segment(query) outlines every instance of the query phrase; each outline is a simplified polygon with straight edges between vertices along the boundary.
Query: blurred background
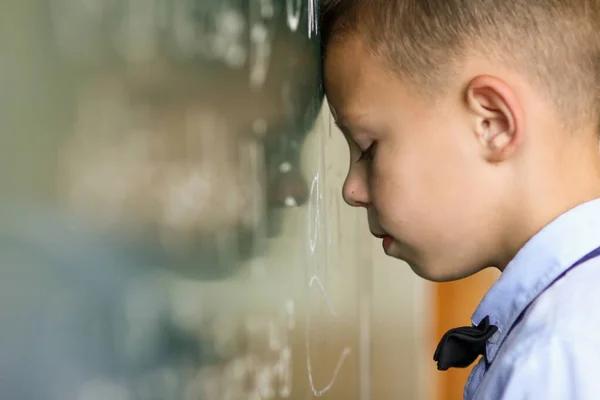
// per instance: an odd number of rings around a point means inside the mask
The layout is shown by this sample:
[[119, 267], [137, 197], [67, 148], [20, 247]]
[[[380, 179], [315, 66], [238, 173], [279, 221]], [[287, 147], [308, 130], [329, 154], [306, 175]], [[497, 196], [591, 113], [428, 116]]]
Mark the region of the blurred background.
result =
[[434, 285], [415, 277], [406, 264], [387, 258], [368, 230], [364, 213], [342, 203], [341, 188], [349, 163], [347, 144], [334, 126], [322, 94], [317, 0], [2, 0], [0, 10], [0, 399], [256, 400], [265, 399], [460, 399], [468, 370], [437, 373], [431, 356], [444, 330], [469, 323], [470, 315], [496, 275], [487, 271], [461, 283]]

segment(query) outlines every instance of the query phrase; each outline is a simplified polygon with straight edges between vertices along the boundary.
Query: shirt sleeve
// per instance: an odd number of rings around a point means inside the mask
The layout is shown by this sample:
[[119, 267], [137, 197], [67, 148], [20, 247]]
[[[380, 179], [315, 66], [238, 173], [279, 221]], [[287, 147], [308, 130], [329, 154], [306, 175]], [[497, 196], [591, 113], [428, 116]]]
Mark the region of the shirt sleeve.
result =
[[553, 337], [539, 341], [522, 353], [512, 364], [504, 382], [505, 387], [500, 390], [502, 394], [499, 398], [503, 400], [563, 400], [568, 399], [591, 400], [600, 398], [600, 376], [598, 364], [600, 357], [600, 342], [595, 338], [587, 338], [583, 335], [569, 336], [568, 338], [560, 337]]

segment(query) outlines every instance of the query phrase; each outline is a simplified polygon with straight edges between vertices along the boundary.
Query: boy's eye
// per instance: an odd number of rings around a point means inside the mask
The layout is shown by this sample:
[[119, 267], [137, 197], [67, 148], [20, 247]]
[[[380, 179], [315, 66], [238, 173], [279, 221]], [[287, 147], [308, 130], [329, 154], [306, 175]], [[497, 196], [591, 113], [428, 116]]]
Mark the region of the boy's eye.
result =
[[365, 160], [365, 161], [370, 162], [373, 160], [376, 146], [376, 142], [373, 142], [366, 150], [362, 151], [358, 160], [358, 162]]

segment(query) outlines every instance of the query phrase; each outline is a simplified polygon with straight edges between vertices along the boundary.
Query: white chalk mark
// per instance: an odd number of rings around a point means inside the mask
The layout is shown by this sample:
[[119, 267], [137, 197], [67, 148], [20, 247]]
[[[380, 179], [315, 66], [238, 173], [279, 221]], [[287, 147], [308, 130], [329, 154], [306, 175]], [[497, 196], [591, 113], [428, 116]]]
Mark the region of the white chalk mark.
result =
[[[329, 383], [325, 387], [320, 390], [317, 390], [314, 385], [311, 364], [309, 355], [308, 359], [308, 364], [309, 380], [313, 394], [318, 397], [320, 397], [327, 393], [333, 386], [335, 382], [343, 364], [345, 360], [351, 352], [351, 348], [345, 347], [342, 352], [339, 359], [335, 369], [334, 368], [334, 373]], [[310, 352], [310, 348], [308, 347], [306, 352]]]
[[252, 57], [252, 65], [250, 71], [250, 84], [253, 90], [262, 88], [267, 78], [269, 67], [271, 52], [271, 45], [267, 28], [263, 23], [257, 23], [252, 26], [250, 35], [253, 48]]
[[[341, 353], [337, 364], [334, 370], [332, 377], [326, 386], [319, 390], [315, 387], [313, 378], [311, 358], [310, 341], [310, 313], [308, 310], [307, 314], [306, 337], [306, 342], [305, 342], [307, 357], [307, 366], [309, 381], [313, 395], [319, 397], [321, 397], [331, 389], [337, 378], [345, 360], [351, 352], [350, 347], [344, 347]], [[312, 288], [314, 283], [318, 285], [323, 295], [326, 304], [331, 314], [337, 318], [338, 316], [331, 303], [329, 297], [321, 280], [314, 274], [309, 281], [309, 289]]]
[[230, 10], [221, 12], [216, 19], [218, 29], [215, 44], [220, 42], [221, 49], [219, 52], [227, 65], [233, 68], [240, 68], [245, 64], [247, 57], [247, 52], [242, 42], [246, 22], [244, 16], [239, 12]]
[[312, 255], [315, 253], [320, 227], [320, 206], [318, 202], [320, 192], [319, 181], [319, 174], [317, 173], [313, 178], [310, 191], [308, 207], [308, 232], [309, 244]]
[[[300, 0], [286, 0], [287, 9], [287, 19], [288, 25], [293, 32], [296, 32], [299, 28], [302, 4]], [[308, 37], [312, 38], [313, 34], [318, 35], [318, 0], [307, 0], [308, 14]]]
[[331, 303], [327, 292], [322, 282], [318, 276], [317, 275], [313, 275], [310, 280], [309, 283], [309, 289], [313, 287], [313, 283], [314, 285], [315, 281], [320, 288], [324, 298], [327, 306], [330, 312], [333, 316], [337, 318], [338, 316]]
[[[320, 188], [320, 184], [319, 173], [316, 173], [313, 178], [310, 190], [308, 209], [308, 235], [311, 254], [315, 254], [318, 240], [322, 226], [321, 221], [321, 210], [323, 198]], [[317, 389], [314, 384], [312, 370], [310, 345], [311, 339], [310, 334], [310, 330], [311, 321], [309, 307], [307, 307], [307, 318], [305, 342], [309, 381], [313, 395], [318, 397], [322, 396], [330, 390], [335, 382], [345, 360], [351, 352], [350, 347], [344, 347], [340, 356], [332, 377], [327, 385], [321, 389]], [[338, 315], [333, 307], [328, 294], [322, 281], [316, 274], [310, 276], [309, 285], [309, 293], [315, 284], [319, 287], [329, 311], [335, 319]]]
[[292, 168], [291, 163], [286, 161], [286, 162], [281, 163], [279, 167], [279, 171], [284, 174], [289, 172]]
[[[299, 26], [301, 9], [301, 0], [286, 0], [287, 19], [288, 25], [293, 32], [297, 31]], [[311, 1], [313, 0], [308, 0]]]
[[317, 0], [308, 0], [308, 37], [311, 38], [313, 34], [318, 35], [318, 11], [317, 13], [318, 7]]
[[[273, 368], [280, 381], [279, 396], [283, 398], [288, 398], [291, 394], [292, 377], [291, 366], [292, 356], [291, 349], [287, 345], [280, 353], [279, 361], [277, 363]], [[280, 384], [282, 380], [284, 383]]]
[[289, 196], [285, 198], [284, 203], [286, 207], [297, 207], [297, 202], [295, 198], [291, 196]]

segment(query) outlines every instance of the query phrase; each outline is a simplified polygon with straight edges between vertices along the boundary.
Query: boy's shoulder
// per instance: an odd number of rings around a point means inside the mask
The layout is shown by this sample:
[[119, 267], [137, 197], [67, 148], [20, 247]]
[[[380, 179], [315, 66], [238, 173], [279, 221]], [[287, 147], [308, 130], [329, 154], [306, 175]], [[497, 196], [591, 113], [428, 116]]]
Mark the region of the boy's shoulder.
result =
[[557, 399], [572, 398], [576, 390], [584, 399], [596, 397], [585, 397], [593, 392], [595, 396], [600, 392], [600, 379], [596, 379], [597, 357], [600, 351], [600, 257], [596, 257], [576, 267], [545, 291], [528, 307], [521, 320], [506, 338], [477, 391], [484, 398], [522, 398], [531, 395], [535, 398]]
[[553, 336], [562, 340], [570, 340], [574, 337], [580, 338], [584, 335], [589, 336], [589, 340], [596, 341], [600, 346], [600, 283], [600, 257], [595, 257], [572, 269], [563, 277], [547, 289], [532, 303], [524, 316], [522, 323], [516, 327], [513, 335], [515, 339], [538, 338]]
[[515, 326], [498, 353], [499, 364], [505, 363], [509, 364], [537, 349], [543, 347], [543, 343], [558, 340], [565, 343], [578, 342], [585, 340], [600, 347], [600, 257], [596, 257], [571, 270], [563, 277], [547, 289], [528, 307], [520, 323]]

